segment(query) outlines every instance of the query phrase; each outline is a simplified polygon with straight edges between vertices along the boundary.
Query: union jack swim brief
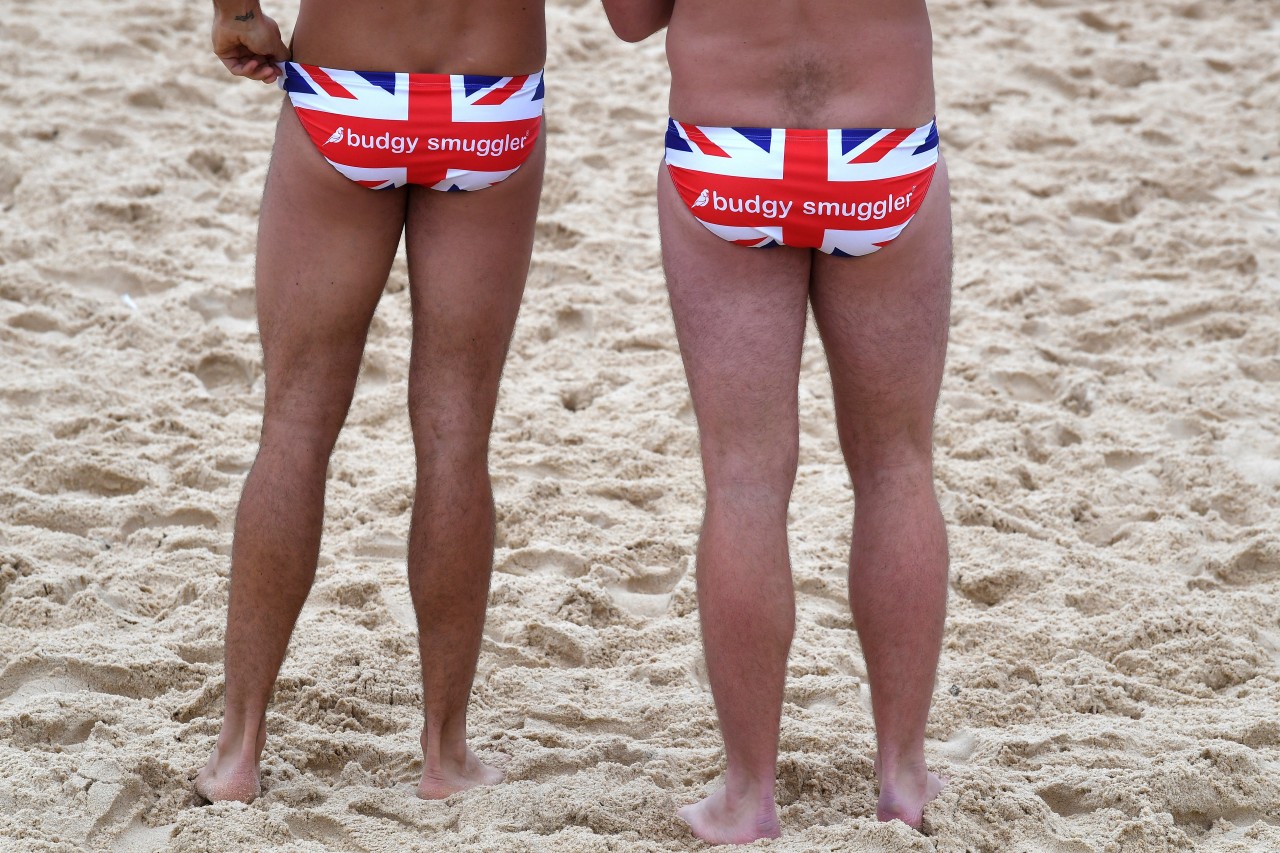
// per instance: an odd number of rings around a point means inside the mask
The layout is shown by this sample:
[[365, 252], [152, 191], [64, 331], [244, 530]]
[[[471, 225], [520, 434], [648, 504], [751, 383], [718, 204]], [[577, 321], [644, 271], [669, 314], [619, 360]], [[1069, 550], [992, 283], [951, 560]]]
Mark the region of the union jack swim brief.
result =
[[835, 256], [862, 256], [876, 251], [898, 236], [917, 212], [928, 190], [938, 159], [938, 137], [935, 120], [914, 129], [786, 129], [696, 126], [672, 120], [667, 125], [665, 162], [674, 185], [690, 212], [711, 232], [738, 245], [761, 248], [780, 245], [816, 249]]
[[318, 150], [335, 169], [362, 186], [381, 189], [417, 184], [444, 191], [477, 190], [489, 187], [514, 173], [528, 158], [540, 132], [544, 98], [543, 75], [498, 76], [346, 71], [293, 62], [281, 63], [280, 87], [287, 93], [296, 113]]

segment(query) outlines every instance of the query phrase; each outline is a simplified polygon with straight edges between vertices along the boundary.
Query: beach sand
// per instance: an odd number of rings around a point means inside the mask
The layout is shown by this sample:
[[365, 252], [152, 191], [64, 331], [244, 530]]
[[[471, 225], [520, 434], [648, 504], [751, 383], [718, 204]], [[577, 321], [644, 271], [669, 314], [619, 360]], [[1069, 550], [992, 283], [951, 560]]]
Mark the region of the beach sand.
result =
[[[701, 653], [691, 569], [702, 491], [694, 425], [662, 281], [653, 194], [665, 118], [666, 71], [660, 36], [635, 47], [615, 41], [596, 2], [556, 0], [548, 11], [548, 173], [529, 287], [507, 366], [491, 450], [500, 528], [489, 616], [469, 720], [475, 752], [506, 771], [507, 783], [434, 802], [417, 801], [421, 689], [404, 565], [414, 460], [405, 410], [409, 323], [404, 257], [397, 261], [373, 326], [352, 415], [332, 459], [321, 565], [268, 714], [263, 796], [253, 804], [195, 805], [189, 779], [207, 758], [219, 727], [231, 519], [256, 447], [263, 385], [251, 290], [256, 217], [280, 93], [230, 77], [208, 50], [208, 4], [7, 0], [0, 26], [0, 851], [644, 851], [702, 849], [673, 813], [715, 785], [723, 759]], [[785, 851], [1280, 851], [1280, 108], [1279, 34], [1266, 3], [1220, 0], [1135, 4], [947, 0], [933, 3], [940, 127], [953, 181], [956, 249], [953, 336], [937, 426], [937, 482], [952, 540], [951, 608], [926, 750], [951, 783], [926, 813], [926, 834], [876, 821], [869, 691], [844, 589], [853, 495], [838, 452], [824, 358], [811, 329], [802, 366], [802, 455], [790, 519], [799, 618], [786, 695], [777, 790], [784, 837], [756, 848]], [[273, 2], [267, 9], [289, 30], [295, 7]]]

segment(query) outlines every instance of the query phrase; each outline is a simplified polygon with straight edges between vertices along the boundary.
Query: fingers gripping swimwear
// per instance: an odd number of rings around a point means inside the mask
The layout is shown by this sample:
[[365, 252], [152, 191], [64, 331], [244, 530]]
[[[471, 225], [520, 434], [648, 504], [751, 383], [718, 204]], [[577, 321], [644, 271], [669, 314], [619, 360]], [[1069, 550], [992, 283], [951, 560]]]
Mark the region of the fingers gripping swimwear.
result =
[[938, 159], [938, 137], [935, 121], [914, 129], [848, 129], [814, 130], [702, 127], [669, 120], [665, 159], [672, 182], [691, 213], [711, 232], [738, 245], [761, 248], [781, 245], [816, 249], [836, 256], [858, 256], [873, 253], [897, 237], [915, 215], [926, 196]]
[[513, 174], [528, 158], [540, 132], [544, 100], [543, 73], [512, 77], [348, 71], [285, 61], [279, 83], [317, 149], [334, 168], [352, 180], [375, 190], [417, 184], [444, 191], [476, 190], [488, 187]]

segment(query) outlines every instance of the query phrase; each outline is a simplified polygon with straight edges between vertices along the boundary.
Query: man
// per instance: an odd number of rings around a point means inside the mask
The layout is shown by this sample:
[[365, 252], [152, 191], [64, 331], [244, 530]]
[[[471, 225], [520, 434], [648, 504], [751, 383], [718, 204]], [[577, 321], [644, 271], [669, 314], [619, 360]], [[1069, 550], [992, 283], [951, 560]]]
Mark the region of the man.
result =
[[233, 74], [281, 85], [286, 92], [262, 203], [256, 269], [256, 301], [264, 355], [266, 397], [260, 450], [245, 486], [235, 525], [226, 647], [225, 716], [213, 754], [195, 782], [206, 799], [251, 801], [260, 792], [258, 763], [265, 739], [265, 709], [293, 627], [314, 578], [321, 534], [327, 462], [352, 399], [367, 331], [404, 231], [414, 320], [408, 397], [418, 472], [409, 543], [409, 583], [418, 622], [425, 702], [424, 767], [417, 794], [431, 799], [502, 778], [466, 747], [466, 709], [478, 657], [492, 560], [495, 517], [486, 457], [499, 380], [528, 270], [543, 169], [541, 68], [545, 58], [544, 4], [510, 0], [391, 0], [373, 5], [334, 0], [303, 0], [291, 52], [255, 0], [215, 0], [214, 49]]
[[697, 836], [712, 843], [743, 843], [780, 834], [773, 790], [785, 672], [795, 615], [785, 524], [798, 456], [798, 381], [807, 305], [811, 304], [833, 379], [837, 427], [856, 498], [849, 577], [852, 610], [866, 660], [878, 744], [879, 818], [921, 826], [923, 809], [944, 783], [925, 766], [924, 735], [940, 648], [947, 587], [947, 539], [932, 480], [932, 422], [943, 369], [948, 324], [951, 262], [948, 187], [935, 130], [930, 27], [923, 0], [702, 0], [603, 0], [618, 36], [636, 42], [666, 26], [671, 85], [666, 162], [659, 170], [658, 203], [664, 263], [675, 323], [699, 427], [707, 495], [697, 560], [698, 596], [708, 672], [725, 745], [724, 787], [679, 813]]

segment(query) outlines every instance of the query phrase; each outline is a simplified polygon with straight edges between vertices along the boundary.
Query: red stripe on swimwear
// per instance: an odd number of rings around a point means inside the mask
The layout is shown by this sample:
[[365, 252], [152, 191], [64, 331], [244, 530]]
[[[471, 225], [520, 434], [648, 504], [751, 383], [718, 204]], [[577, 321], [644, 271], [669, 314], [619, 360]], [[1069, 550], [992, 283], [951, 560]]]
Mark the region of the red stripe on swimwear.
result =
[[520, 90], [528, 79], [528, 75], [513, 77], [508, 83], [501, 87], [491, 91], [483, 97], [475, 102], [475, 105], [481, 106], [500, 105], [504, 103], [514, 94]]
[[861, 154], [848, 162], [852, 163], [870, 163], [879, 161], [913, 133], [914, 129], [907, 128], [894, 130]]
[[357, 96], [335, 81], [321, 67], [298, 63], [308, 74], [316, 84], [320, 86], [330, 97], [346, 99], [357, 99]]
[[689, 141], [698, 146], [702, 153], [710, 156], [729, 157], [730, 155], [709, 139], [698, 127], [680, 122], [680, 127], [684, 130]]

